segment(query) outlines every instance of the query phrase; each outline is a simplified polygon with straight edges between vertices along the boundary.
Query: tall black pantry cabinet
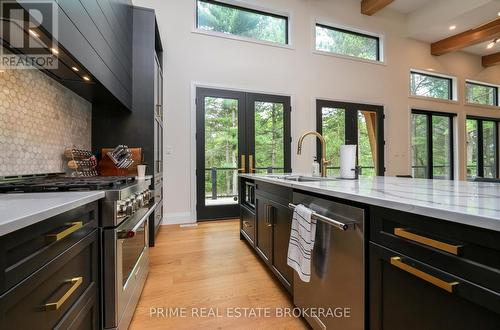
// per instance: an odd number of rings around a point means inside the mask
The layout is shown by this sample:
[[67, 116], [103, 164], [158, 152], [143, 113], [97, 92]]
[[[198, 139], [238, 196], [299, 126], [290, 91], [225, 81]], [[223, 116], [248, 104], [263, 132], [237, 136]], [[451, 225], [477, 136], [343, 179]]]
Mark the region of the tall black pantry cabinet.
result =
[[147, 175], [152, 175], [155, 200], [158, 204], [155, 211], [151, 216], [149, 222], [150, 234], [150, 246], [154, 246], [155, 238], [163, 217], [163, 116], [163, 49], [154, 9], [132, 7], [132, 14], [133, 21], [132, 50], [132, 107], [131, 111], [115, 103], [108, 103], [102, 102], [93, 105], [92, 139], [93, 151], [98, 154], [101, 148], [123, 144], [133, 147], [143, 147], [144, 160], [147, 164]]

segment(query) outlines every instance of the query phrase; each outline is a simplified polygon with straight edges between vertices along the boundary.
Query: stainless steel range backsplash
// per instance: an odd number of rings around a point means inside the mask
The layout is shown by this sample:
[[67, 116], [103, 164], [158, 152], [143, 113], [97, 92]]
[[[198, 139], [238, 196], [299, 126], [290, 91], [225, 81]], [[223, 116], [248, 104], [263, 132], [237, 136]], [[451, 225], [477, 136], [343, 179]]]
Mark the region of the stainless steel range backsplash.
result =
[[62, 155], [66, 147], [75, 145], [80, 148], [89, 149], [91, 145], [91, 104], [38, 70], [7, 70], [0, 73], [0, 176], [62, 172], [66, 172], [66, 166]]

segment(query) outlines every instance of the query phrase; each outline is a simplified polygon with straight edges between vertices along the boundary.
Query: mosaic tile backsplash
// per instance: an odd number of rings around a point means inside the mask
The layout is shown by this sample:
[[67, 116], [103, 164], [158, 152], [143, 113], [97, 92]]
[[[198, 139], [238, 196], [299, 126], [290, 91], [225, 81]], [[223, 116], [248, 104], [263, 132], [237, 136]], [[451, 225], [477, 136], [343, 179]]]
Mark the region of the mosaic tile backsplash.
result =
[[40, 71], [34, 70], [7, 70], [0, 74], [0, 176], [13, 175], [63, 172], [67, 171], [66, 163], [62, 155], [66, 147], [76, 146], [80, 148], [89, 149], [91, 145], [91, 104]]

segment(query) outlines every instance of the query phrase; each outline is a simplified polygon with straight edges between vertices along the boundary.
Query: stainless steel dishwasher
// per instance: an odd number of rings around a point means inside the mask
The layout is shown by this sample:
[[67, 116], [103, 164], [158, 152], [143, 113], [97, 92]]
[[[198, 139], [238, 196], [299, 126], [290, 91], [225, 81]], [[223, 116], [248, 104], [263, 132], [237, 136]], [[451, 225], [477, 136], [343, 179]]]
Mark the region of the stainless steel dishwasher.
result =
[[294, 296], [294, 304], [303, 310], [303, 315], [312, 328], [317, 329], [350, 330], [362, 330], [365, 326], [365, 303], [364, 234], [364, 210], [359, 208], [300, 193], [294, 192], [292, 208], [296, 205], [302, 204], [312, 209], [315, 213], [312, 220], [317, 222], [315, 242], [311, 262], [311, 279], [309, 283], [302, 282], [295, 272], [294, 277], [293, 288]]

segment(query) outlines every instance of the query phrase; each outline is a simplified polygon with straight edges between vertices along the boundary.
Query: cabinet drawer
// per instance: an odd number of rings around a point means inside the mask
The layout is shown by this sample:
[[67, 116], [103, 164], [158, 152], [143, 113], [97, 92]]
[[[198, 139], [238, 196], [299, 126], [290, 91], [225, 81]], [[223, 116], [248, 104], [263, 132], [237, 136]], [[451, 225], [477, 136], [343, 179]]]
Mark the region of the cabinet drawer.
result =
[[500, 233], [464, 225], [456, 224], [432, 218], [374, 207], [371, 210], [371, 224], [370, 239], [374, 242], [407, 255], [416, 259], [500, 293]]
[[97, 228], [98, 214], [98, 202], [93, 202], [48, 219], [4, 236], [0, 237], [0, 295], [30, 275], [84, 237]]
[[92, 285], [70, 309], [54, 329], [57, 330], [85, 330], [95, 330], [99, 329], [99, 298], [97, 285]]
[[97, 275], [98, 261], [97, 257], [98, 245], [97, 229], [69, 249], [12, 289], [0, 297], [0, 321], [3, 329], [52, 329], [59, 323], [64, 316], [86, 291], [98, 286]]
[[293, 191], [291, 188], [268, 183], [262, 182], [257, 181], [255, 185], [256, 193], [261, 196], [269, 199], [284, 206], [288, 207], [288, 203], [292, 200], [292, 195]]
[[255, 229], [256, 231], [255, 222], [255, 213], [251, 211], [251, 210], [244, 206], [240, 206], [240, 229], [247, 239], [252, 245], [254, 245], [255, 239]]
[[495, 330], [500, 328], [500, 295], [468, 281], [462, 278], [442, 271], [432, 266], [376, 244], [370, 243], [369, 251], [370, 259], [369, 265], [370, 269], [370, 329], [377, 330], [397, 330], [402, 329], [415, 330], [419, 329], [434, 330], [442, 329], [465, 330], [472, 329]]

